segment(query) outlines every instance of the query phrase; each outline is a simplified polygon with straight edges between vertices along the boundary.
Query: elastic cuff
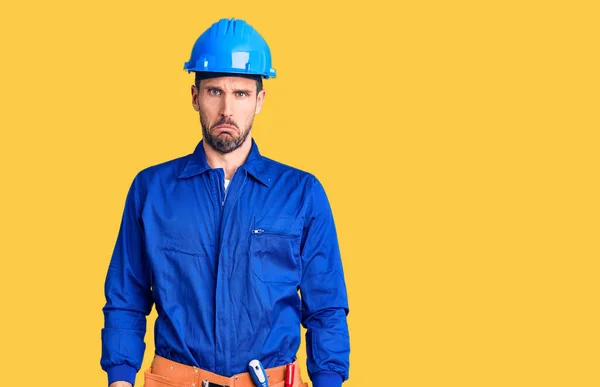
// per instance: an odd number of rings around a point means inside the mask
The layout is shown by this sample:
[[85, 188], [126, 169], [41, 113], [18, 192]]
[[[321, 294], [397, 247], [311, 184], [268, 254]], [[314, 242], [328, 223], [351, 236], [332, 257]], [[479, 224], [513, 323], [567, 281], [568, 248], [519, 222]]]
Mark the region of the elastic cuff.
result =
[[116, 381], [125, 381], [131, 383], [132, 387], [134, 385], [136, 374], [137, 373], [136, 369], [126, 364], [118, 365], [107, 368], [108, 380], [109, 385]]
[[312, 375], [311, 380], [314, 387], [341, 387], [342, 385], [343, 379], [341, 375], [335, 372], [319, 372]]

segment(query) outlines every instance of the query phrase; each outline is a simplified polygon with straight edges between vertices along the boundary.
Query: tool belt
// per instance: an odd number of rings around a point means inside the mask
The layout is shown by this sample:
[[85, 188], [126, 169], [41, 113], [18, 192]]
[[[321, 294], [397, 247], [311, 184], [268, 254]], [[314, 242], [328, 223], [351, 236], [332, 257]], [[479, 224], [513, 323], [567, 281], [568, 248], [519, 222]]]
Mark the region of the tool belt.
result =
[[[155, 355], [150, 368], [144, 372], [144, 387], [218, 387], [222, 386], [229, 387], [255, 387], [249, 372], [246, 372], [228, 377], [216, 374], [197, 367], [186, 365]], [[284, 387], [285, 383], [285, 374], [286, 366], [283, 366], [265, 369], [268, 379], [268, 383], [269, 387]], [[294, 363], [295, 367], [295, 375], [293, 387], [308, 387], [308, 384], [302, 382], [297, 359]]]

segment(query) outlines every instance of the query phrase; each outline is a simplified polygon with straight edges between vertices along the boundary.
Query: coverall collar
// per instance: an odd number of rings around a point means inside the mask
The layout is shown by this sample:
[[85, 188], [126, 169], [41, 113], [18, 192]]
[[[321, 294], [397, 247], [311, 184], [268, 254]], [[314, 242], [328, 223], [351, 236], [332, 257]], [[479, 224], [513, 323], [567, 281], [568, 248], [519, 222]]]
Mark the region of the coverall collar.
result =
[[[271, 177], [268, 175], [264, 157], [260, 153], [257, 145], [254, 139], [252, 138], [252, 144], [250, 152], [245, 162], [238, 169], [246, 170], [248, 173], [265, 186], [270, 186], [271, 181]], [[197, 145], [193, 153], [189, 158], [185, 166], [178, 175], [179, 178], [186, 178], [201, 174], [211, 169], [206, 160], [206, 156], [203, 145], [203, 139]]]

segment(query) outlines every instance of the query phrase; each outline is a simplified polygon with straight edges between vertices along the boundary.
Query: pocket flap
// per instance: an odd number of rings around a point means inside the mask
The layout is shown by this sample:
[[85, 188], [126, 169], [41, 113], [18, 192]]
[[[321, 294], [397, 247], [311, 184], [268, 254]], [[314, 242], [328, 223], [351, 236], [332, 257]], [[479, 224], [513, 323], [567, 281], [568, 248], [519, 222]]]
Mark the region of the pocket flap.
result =
[[292, 217], [263, 216], [264, 217], [255, 217], [254, 227], [253, 231], [257, 231], [272, 234], [295, 236], [300, 236], [302, 231], [302, 220]]

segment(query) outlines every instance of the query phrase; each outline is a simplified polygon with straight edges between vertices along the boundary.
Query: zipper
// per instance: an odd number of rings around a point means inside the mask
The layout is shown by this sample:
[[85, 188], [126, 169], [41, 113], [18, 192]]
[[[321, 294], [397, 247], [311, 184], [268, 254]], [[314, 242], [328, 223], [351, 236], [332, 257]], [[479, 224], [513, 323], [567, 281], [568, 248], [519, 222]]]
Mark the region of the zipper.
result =
[[228, 193], [232, 185], [234, 177], [235, 179], [235, 171], [231, 179], [227, 188], [225, 189], [224, 185], [223, 184], [223, 189], [225, 190], [224, 197], [221, 203], [222, 208], [223, 207], [225, 203], [227, 196]]
[[254, 235], [260, 235], [264, 234], [282, 236], [297, 236], [297, 234], [287, 233], [273, 232], [262, 229], [254, 229], [250, 232]]
[[[227, 197], [227, 194], [229, 189], [225, 190], [225, 192], [224, 197], [221, 203], [221, 206], [224, 207], [225, 201]], [[231, 185], [231, 182], [230, 183]]]

